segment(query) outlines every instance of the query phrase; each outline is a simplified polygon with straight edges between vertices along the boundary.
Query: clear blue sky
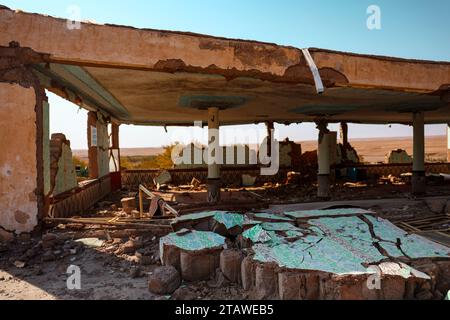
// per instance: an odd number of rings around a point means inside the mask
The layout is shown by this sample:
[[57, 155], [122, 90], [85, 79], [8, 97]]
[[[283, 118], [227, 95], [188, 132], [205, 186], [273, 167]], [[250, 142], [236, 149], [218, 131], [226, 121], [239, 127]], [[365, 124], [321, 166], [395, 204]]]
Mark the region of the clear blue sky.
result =
[[[318, 47], [346, 51], [422, 59], [450, 61], [450, 0], [444, 0], [314, 0], [280, 0], [276, 1], [254, 0], [227, 0], [217, 1], [209, 0], [85, 1], [79, 0], [63, 1], [12, 1], [0, 1], [10, 8], [62, 17], [69, 17], [68, 6], [75, 5], [81, 9], [81, 19], [95, 21], [99, 23], [112, 23], [138, 27], [196, 32], [227, 37], [258, 40], [299, 47]], [[86, 144], [85, 114], [61, 99], [50, 94], [51, 112], [51, 132], [64, 132], [71, 139], [73, 148], [85, 148]], [[156, 146], [170, 142], [162, 128], [155, 128], [126, 126], [121, 129], [122, 147], [143, 147]], [[377, 126], [351, 125], [349, 137], [407, 136], [411, 134], [410, 127], [394, 125], [390, 128]], [[313, 124], [286, 127], [280, 126], [280, 137], [288, 136], [293, 140], [308, 140], [317, 139]], [[370, 30], [366, 27], [367, 7], [372, 4], [381, 7], [381, 30]], [[445, 134], [445, 126], [427, 126], [427, 134]]]

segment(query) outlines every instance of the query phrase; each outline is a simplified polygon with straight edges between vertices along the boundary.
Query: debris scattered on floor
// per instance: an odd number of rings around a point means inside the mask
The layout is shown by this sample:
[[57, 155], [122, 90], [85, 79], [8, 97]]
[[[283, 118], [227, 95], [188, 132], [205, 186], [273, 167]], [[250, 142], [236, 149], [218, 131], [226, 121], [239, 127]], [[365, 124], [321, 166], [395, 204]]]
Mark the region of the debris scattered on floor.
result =
[[[254, 298], [307, 299], [429, 299], [442, 296], [442, 292], [435, 288], [432, 283], [450, 283], [450, 248], [441, 245], [414, 234], [409, 234], [384, 219], [377, 217], [374, 212], [358, 208], [286, 212], [282, 215], [262, 212], [245, 216], [229, 212], [204, 212], [178, 218], [178, 222], [191, 221], [190, 229], [183, 229], [160, 239], [161, 264], [179, 269], [183, 281], [198, 281], [210, 279], [240, 283]], [[215, 233], [209, 221], [218, 220], [229, 227], [240, 227], [244, 230], [246, 219], [254, 222], [237, 239], [227, 234], [227, 239]], [[426, 259], [436, 262], [436, 267], [442, 271], [439, 277], [428, 275], [417, 262]], [[380, 277], [381, 287], [377, 290], [368, 289], [366, 284], [374, 274]], [[204, 231], [196, 231], [197, 226]]]
[[[143, 194], [143, 215], [137, 210], [126, 213], [121, 200], [130, 196], [137, 205], [137, 192], [124, 193], [115, 201], [106, 200], [98, 204], [95, 215], [82, 217], [46, 219], [48, 230], [40, 239], [24, 238], [15, 246], [5, 246], [0, 261], [16, 275], [43, 279], [51, 276], [50, 270], [56, 268], [65, 275], [67, 266], [73, 264], [85, 265], [87, 259], [101, 271], [82, 271], [87, 278], [102, 279], [108, 275], [120, 279], [110, 281], [111, 285], [119, 281], [124, 286], [132, 284], [137, 287], [140, 297], [151, 299], [405, 299], [443, 299], [450, 288], [450, 250], [442, 235], [448, 233], [449, 221], [446, 211], [449, 198], [423, 200], [419, 207], [415, 204], [399, 204], [398, 208], [368, 210], [353, 206], [341, 207], [333, 206], [326, 210], [319, 210], [277, 209], [197, 210], [192, 206], [193, 213], [174, 215], [165, 207], [166, 215], [145, 216], [155, 194], [173, 209], [178, 205], [167, 200], [162, 193]], [[367, 285], [370, 279], [380, 279], [380, 289], [370, 290]], [[256, 190], [258, 197], [243, 189], [243, 193], [262, 202], [260, 192]], [[93, 296], [92, 291], [76, 295], [81, 298]], [[381, 217], [394, 217], [396, 225]], [[128, 295], [137, 288], [128, 287]], [[416, 212], [426, 212], [423, 216]]]

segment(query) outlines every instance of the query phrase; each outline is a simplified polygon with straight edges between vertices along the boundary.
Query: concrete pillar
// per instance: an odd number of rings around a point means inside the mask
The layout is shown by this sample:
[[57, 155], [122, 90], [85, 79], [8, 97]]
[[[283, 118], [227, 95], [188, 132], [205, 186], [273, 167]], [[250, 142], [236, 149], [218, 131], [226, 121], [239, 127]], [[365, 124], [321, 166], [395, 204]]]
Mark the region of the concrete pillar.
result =
[[121, 166], [120, 155], [119, 132], [119, 124], [113, 123], [111, 125], [111, 136], [110, 159], [110, 171], [111, 185], [112, 191], [120, 190], [122, 186], [121, 183]]
[[345, 148], [349, 145], [348, 138], [348, 124], [346, 122], [342, 122], [341, 125], [341, 140], [342, 144], [344, 147]]
[[327, 123], [322, 123], [318, 125], [319, 132], [318, 153], [318, 197], [321, 198], [328, 199], [330, 196], [330, 165], [331, 161], [330, 148], [330, 140], [331, 136], [327, 128]]
[[48, 61], [46, 57], [28, 48], [21, 48], [17, 42], [11, 41], [8, 47], [0, 46], [0, 106], [0, 145], [2, 149], [0, 153], [0, 242], [13, 240], [14, 236], [40, 230], [41, 222], [48, 210], [49, 199], [46, 193], [48, 189], [48, 176], [49, 170], [46, 170], [49, 161], [48, 154], [49, 147], [48, 134], [48, 126], [49, 120], [47, 98], [39, 79], [33, 71], [32, 65]]
[[44, 154], [43, 137], [44, 132], [43, 125], [43, 103], [44, 93], [17, 83], [3, 82], [0, 75], [0, 144], [2, 149], [0, 153], [0, 242], [12, 240], [14, 234], [28, 233], [33, 231], [38, 226], [39, 220], [44, 214]]
[[424, 194], [426, 191], [425, 163], [425, 142], [424, 119], [424, 112], [415, 112], [413, 115], [413, 166], [412, 189], [412, 194]]
[[88, 141], [89, 171], [89, 177], [92, 179], [97, 179], [105, 176], [109, 174], [109, 149], [110, 147], [108, 131], [108, 124], [106, 118], [99, 113], [90, 112], [88, 113], [87, 130]]
[[99, 177], [98, 154], [98, 143], [97, 120], [97, 113], [91, 111], [88, 113], [87, 126], [88, 148], [88, 160], [89, 178], [94, 179], [100, 178]]
[[272, 155], [272, 149], [271, 136], [274, 129], [274, 122], [270, 121], [268, 122], [266, 122], [267, 134], [267, 156], [270, 158]]
[[215, 203], [220, 202], [220, 190], [221, 186], [220, 171], [220, 165], [218, 162], [221, 155], [220, 148], [219, 129], [220, 125], [219, 118], [219, 109], [214, 107], [208, 109], [208, 157], [212, 157], [208, 161], [208, 181], [207, 185], [208, 191], [208, 199], [207, 199], [209, 203]]
[[450, 123], [448, 123], [447, 126], [447, 162], [449, 162], [450, 164]]

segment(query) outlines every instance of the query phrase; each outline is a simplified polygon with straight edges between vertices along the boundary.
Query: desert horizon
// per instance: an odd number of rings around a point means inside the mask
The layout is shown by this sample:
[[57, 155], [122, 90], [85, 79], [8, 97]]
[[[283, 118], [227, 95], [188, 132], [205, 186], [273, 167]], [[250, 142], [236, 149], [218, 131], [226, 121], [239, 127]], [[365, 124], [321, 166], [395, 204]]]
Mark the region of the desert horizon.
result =
[[[349, 139], [351, 144], [357, 151], [360, 156], [363, 156], [365, 162], [376, 163], [384, 161], [387, 154], [393, 150], [402, 149], [406, 150], [411, 155], [413, 150], [412, 137], [389, 137], [359, 138]], [[436, 161], [440, 160], [445, 162], [447, 155], [447, 137], [444, 135], [431, 135], [426, 137], [426, 157], [429, 162], [431, 160]], [[148, 156], [155, 156], [163, 153], [164, 147], [138, 147], [134, 148], [121, 148], [121, 157]], [[317, 149], [317, 141], [313, 140], [297, 141], [302, 147], [302, 152], [313, 151]], [[85, 161], [88, 157], [87, 149], [74, 149], [72, 154]]]

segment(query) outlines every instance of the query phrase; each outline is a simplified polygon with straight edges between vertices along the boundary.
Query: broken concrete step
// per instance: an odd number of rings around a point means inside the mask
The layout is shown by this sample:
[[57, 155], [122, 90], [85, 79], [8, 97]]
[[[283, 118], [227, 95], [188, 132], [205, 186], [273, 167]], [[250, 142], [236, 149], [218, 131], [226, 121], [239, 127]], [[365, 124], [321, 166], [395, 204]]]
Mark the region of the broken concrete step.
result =
[[207, 280], [215, 276], [215, 271], [219, 266], [220, 258], [220, 254], [225, 247], [225, 238], [215, 233], [184, 229], [176, 233], [170, 234], [160, 239], [160, 251], [161, 261], [163, 265], [167, 266], [171, 265], [181, 272], [182, 280], [193, 281]]

